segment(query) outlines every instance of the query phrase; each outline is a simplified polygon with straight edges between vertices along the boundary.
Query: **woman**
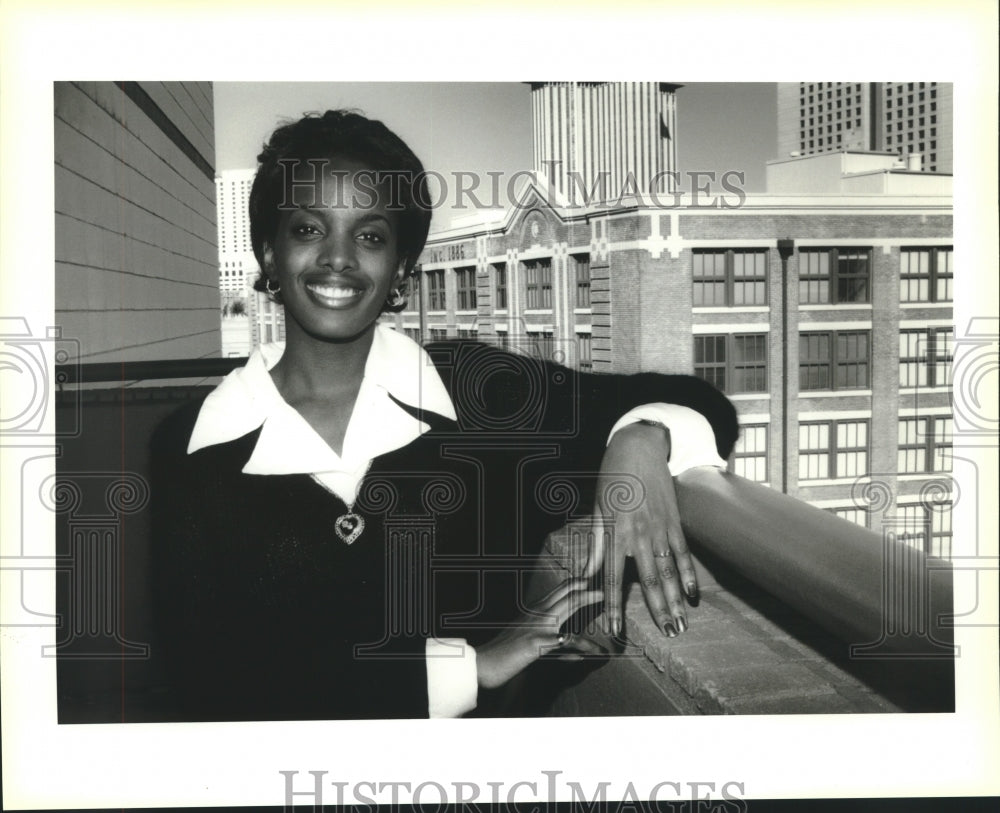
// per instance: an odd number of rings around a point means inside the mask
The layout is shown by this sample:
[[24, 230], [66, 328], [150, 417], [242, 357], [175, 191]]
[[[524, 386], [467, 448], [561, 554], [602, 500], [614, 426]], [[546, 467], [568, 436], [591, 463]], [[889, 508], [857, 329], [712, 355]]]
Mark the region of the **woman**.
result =
[[[736, 437], [735, 415], [727, 400], [705, 383], [682, 376], [588, 376], [467, 341], [420, 346], [376, 322], [383, 311], [400, 310], [431, 220], [422, 165], [405, 144], [380, 123], [351, 112], [329, 111], [276, 129], [262, 153], [250, 200], [252, 243], [263, 273], [258, 284], [285, 307], [286, 345], [263, 347], [200, 404], [169, 418], [154, 440], [159, 612], [181, 719], [316, 719], [435, 716], [496, 712], [493, 691], [548, 652], [571, 658], [564, 626], [573, 614], [606, 598], [611, 633], [620, 633], [620, 566], [627, 550], [636, 556], [651, 609], [671, 635], [685, 628], [681, 589], [694, 596], [694, 577], [672, 500], [667, 433], [662, 425], [614, 425], [630, 410], [657, 401], [631, 417], [679, 415], [692, 407], [708, 419], [695, 428], [712, 448], [691, 454], [695, 463], [722, 464]], [[527, 608], [523, 589], [545, 537], [591, 505], [610, 509], [594, 479], [600, 467], [604, 483], [616, 472], [640, 476], [648, 499], [622, 523], [652, 527], [607, 549], [597, 544], [585, 571], [555, 587]], [[569, 506], [551, 498], [553, 483], [571, 483], [578, 496]], [[594, 579], [604, 562], [604, 592]]]

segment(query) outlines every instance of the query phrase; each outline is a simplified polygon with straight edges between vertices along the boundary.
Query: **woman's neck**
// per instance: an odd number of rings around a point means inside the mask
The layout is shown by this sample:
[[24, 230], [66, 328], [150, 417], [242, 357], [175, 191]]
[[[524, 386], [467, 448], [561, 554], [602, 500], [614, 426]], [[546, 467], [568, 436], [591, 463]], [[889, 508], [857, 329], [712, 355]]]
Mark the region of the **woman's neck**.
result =
[[361, 383], [374, 335], [375, 325], [349, 341], [333, 342], [316, 339], [303, 332], [296, 324], [286, 324], [286, 347], [281, 359], [270, 372], [275, 385], [286, 401], [292, 402], [320, 398], [338, 399], [348, 395], [356, 395]]

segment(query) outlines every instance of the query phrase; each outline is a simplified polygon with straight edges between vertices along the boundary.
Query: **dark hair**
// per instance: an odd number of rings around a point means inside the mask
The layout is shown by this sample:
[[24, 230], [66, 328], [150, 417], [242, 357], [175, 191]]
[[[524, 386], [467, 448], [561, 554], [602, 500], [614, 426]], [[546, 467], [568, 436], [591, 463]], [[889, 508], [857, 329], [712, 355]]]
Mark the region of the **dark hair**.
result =
[[[300, 120], [282, 125], [273, 132], [258, 157], [259, 166], [250, 192], [249, 209], [252, 248], [262, 270], [254, 284], [255, 290], [265, 292], [264, 247], [274, 243], [280, 218], [279, 206], [285, 198], [289, 162], [294, 167], [298, 162], [342, 156], [364, 164], [374, 171], [397, 173], [400, 179], [394, 190], [393, 206], [399, 208], [397, 244], [407, 280], [414, 275], [414, 268], [426, 241], [431, 219], [428, 190], [423, 165], [407, 144], [382, 123], [350, 110], [329, 110], [324, 113], [307, 113]], [[395, 306], [384, 305], [384, 311], [397, 312], [405, 308], [405, 302]]]

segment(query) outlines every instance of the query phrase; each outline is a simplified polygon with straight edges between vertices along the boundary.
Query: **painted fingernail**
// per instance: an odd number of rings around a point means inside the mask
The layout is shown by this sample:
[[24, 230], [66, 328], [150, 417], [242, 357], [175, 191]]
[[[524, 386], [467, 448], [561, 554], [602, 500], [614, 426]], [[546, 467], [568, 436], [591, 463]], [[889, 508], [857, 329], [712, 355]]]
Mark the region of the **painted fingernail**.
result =
[[689, 629], [685, 618], [681, 617], [681, 618], [676, 619], [676, 625], [679, 632], [682, 633]]
[[697, 588], [697, 584], [693, 581], [686, 583], [685, 587], [685, 591], [688, 597], [692, 599], [696, 598], [698, 593]]
[[668, 637], [672, 638], [677, 636], [677, 632], [674, 627], [672, 623], [668, 622], [664, 625], [664, 632]]

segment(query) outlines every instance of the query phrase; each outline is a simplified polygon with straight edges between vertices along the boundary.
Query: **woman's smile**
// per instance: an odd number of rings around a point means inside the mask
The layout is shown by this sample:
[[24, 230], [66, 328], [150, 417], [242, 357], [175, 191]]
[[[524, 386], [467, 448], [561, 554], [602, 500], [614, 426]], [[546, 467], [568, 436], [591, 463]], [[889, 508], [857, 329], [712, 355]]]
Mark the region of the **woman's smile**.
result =
[[321, 306], [336, 309], [350, 307], [360, 300], [365, 294], [365, 289], [342, 283], [309, 283], [305, 286], [310, 293], [314, 301]]

